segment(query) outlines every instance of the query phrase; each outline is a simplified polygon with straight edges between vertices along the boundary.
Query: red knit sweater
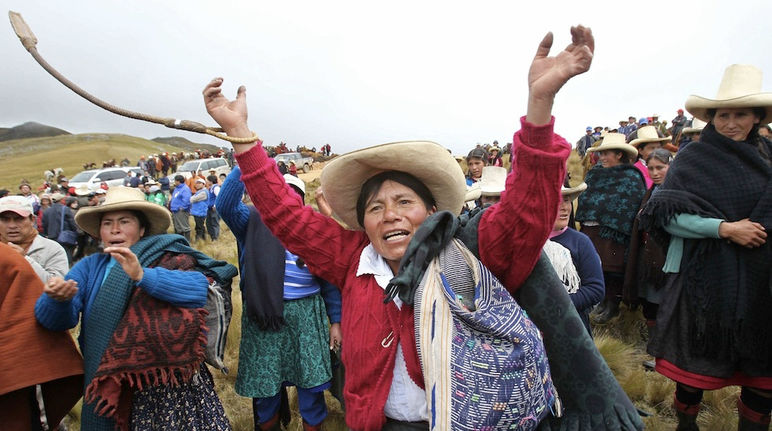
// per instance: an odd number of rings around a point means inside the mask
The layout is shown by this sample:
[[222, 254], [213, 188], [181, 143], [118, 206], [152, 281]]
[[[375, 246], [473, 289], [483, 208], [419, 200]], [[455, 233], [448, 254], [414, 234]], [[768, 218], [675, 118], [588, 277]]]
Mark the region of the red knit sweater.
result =
[[[250, 150], [236, 156], [242, 170], [242, 179], [253, 202], [260, 212], [265, 223], [289, 250], [305, 260], [311, 272], [340, 287], [342, 294], [342, 317], [341, 326], [344, 339], [342, 357], [346, 370], [344, 393], [346, 404], [346, 422], [353, 430], [380, 430], [386, 420], [383, 410], [390, 389], [398, 343], [402, 344], [409, 374], [420, 387], [424, 387], [414, 338], [412, 306], [403, 306], [400, 311], [393, 302], [383, 304], [384, 292], [372, 275], [356, 276], [361, 251], [370, 243], [364, 232], [346, 230], [335, 221], [316, 212], [310, 207], [304, 206], [297, 194], [291, 192], [272, 159], [267, 156], [260, 144]], [[478, 229], [481, 260], [511, 292], [515, 291], [529, 274], [538, 259], [555, 219], [570, 146], [563, 138], [553, 134], [554, 118], [548, 125], [536, 127], [521, 119], [522, 129], [514, 135], [515, 162], [500, 203], [487, 210]], [[385, 342], [393, 335], [393, 343]]]

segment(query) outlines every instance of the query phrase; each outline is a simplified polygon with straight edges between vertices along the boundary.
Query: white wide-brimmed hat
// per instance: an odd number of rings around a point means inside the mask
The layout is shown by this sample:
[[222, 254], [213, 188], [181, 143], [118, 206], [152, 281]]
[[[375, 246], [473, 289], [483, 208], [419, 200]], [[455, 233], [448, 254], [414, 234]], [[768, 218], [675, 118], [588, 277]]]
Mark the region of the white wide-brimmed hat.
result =
[[670, 137], [660, 137], [658, 133], [657, 128], [653, 126], [645, 126], [637, 129], [637, 138], [631, 141], [630, 144], [634, 147], [638, 148], [640, 144], [655, 142], [663, 142], [672, 140]]
[[428, 141], [407, 141], [384, 144], [354, 151], [335, 158], [326, 165], [321, 174], [321, 185], [324, 191], [324, 195], [334, 213], [351, 229], [362, 230], [357, 219], [356, 208], [357, 200], [363, 185], [369, 178], [386, 171], [400, 171], [413, 175], [427, 187], [435, 201], [438, 211], [447, 210], [457, 215], [461, 211], [466, 191], [466, 181], [462, 170], [452, 155], [441, 145]]
[[561, 191], [561, 195], [568, 198], [572, 201], [576, 199], [581, 193], [587, 189], [587, 184], [583, 182], [578, 185], [574, 187], [568, 187], [562, 186]]
[[707, 124], [707, 123], [695, 117], [692, 121], [692, 125], [689, 127], [687, 127], [682, 130], [682, 134], [695, 133], [700, 133], [704, 128]]
[[760, 120], [760, 124], [765, 124], [772, 121], [772, 93], [762, 91], [762, 71], [754, 66], [748, 65], [733, 64], [726, 68], [715, 99], [710, 99], [695, 95], [691, 95], [686, 99], [685, 109], [695, 117], [706, 122], [711, 120], [706, 112], [710, 109], [727, 108], [749, 108], [760, 107], [766, 109], [766, 116]]
[[624, 134], [616, 133], [607, 133], [603, 138], [601, 144], [598, 146], [587, 149], [588, 152], [595, 152], [609, 150], [620, 150], [627, 153], [633, 161], [637, 158], [638, 152], [636, 148], [626, 142], [626, 137]]
[[[294, 186], [297, 188], [305, 195], [306, 190], [305, 187], [305, 182], [301, 179], [297, 177], [290, 174], [284, 174], [284, 178], [286, 183], [290, 185]], [[326, 192], [325, 195], [326, 197]]]
[[109, 212], [120, 211], [139, 211], [145, 215], [149, 223], [146, 234], [149, 235], [162, 234], [166, 232], [171, 223], [171, 214], [165, 207], [146, 200], [145, 193], [139, 189], [135, 188], [119, 186], [110, 188], [106, 194], [104, 204], [97, 206], [82, 207], [75, 215], [75, 222], [83, 231], [96, 238], [100, 238], [100, 226], [102, 215]]
[[507, 172], [505, 168], [493, 166], [487, 166], [482, 168], [481, 180], [479, 180], [481, 196], [500, 196], [505, 189], [505, 187]]

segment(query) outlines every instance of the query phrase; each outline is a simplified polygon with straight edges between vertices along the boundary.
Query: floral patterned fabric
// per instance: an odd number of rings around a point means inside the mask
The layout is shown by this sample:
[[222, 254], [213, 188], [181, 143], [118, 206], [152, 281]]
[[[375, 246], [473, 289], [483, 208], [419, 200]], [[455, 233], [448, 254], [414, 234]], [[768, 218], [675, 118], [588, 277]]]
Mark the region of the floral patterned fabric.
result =
[[284, 382], [288, 382], [302, 388], [323, 390], [327, 388], [332, 377], [329, 350], [329, 329], [325, 306], [321, 296], [317, 294], [309, 297], [284, 302], [283, 316], [286, 323], [277, 331], [264, 331], [259, 329], [256, 323], [248, 318], [245, 309], [242, 315], [242, 334], [240, 346], [238, 372], [235, 389], [239, 395], [254, 398], [264, 398], [276, 395]]
[[213, 379], [206, 365], [202, 363], [200, 370], [189, 382], [183, 383], [179, 386], [163, 385], [151, 387], [134, 393], [132, 403], [130, 429], [134, 431], [162, 430], [167, 431], [223, 431], [232, 429], [220, 401], [215, 392]]

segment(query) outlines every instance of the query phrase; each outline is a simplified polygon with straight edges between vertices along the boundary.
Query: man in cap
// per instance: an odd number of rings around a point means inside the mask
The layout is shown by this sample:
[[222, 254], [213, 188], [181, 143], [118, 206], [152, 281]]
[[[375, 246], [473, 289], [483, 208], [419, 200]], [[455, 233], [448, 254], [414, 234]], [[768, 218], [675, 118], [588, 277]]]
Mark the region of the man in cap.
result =
[[19, 185], [19, 191], [21, 196], [28, 200], [32, 206], [34, 214], [35, 212], [36, 214], [40, 207], [40, 201], [37, 195], [32, 193], [31, 186], [28, 182], [24, 181]]
[[194, 216], [195, 224], [196, 240], [206, 240], [206, 221], [208, 206], [209, 195], [206, 187], [206, 180], [197, 177], [194, 184], [195, 192], [190, 198], [191, 206], [190, 213]]
[[27, 260], [41, 280], [45, 283], [51, 276], [62, 277], [69, 271], [68, 258], [66, 251], [55, 241], [42, 237], [38, 233], [35, 213], [30, 203], [23, 196], [9, 196], [0, 198], [0, 241], [8, 245]]
[[589, 125], [586, 129], [585, 135], [578, 140], [576, 144], [577, 151], [580, 157], [584, 157], [587, 149], [591, 147], [593, 143], [597, 140], [592, 134], [593, 130]]
[[185, 178], [181, 175], [174, 176], [174, 186], [170, 203], [170, 210], [172, 213], [172, 217], [175, 233], [182, 235], [190, 242], [190, 238], [189, 211], [191, 207], [190, 199], [192, 195], [190, 189], [185, 183]]
[[686, 124], [687, 120], [686, 116], [684, 116], [684, 109], [677, 109], [677, 116], [673, 118], [671, 122], [672, 124], [670, 131], [672, 138], [672, 142], [674, 145], [677, 144], [678, 137], [681, 132]]

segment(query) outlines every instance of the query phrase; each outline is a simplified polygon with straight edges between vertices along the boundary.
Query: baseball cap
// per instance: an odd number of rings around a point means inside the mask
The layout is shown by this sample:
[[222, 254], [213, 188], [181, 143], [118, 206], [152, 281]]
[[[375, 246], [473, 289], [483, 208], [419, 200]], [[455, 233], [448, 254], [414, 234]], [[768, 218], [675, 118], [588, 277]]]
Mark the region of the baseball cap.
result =
[[15, 213], [22, 217], [28, 217], [33, 213], [33, 209], [31, 204], [25, 197], [19, 196], [7, 196], [0, 199], [0, 213], [10, 211]]
[[206, 184], [206, 181], [205, 180], [201, 178], [198, 178], [194, 181], [197, 183], [201, 183]]

